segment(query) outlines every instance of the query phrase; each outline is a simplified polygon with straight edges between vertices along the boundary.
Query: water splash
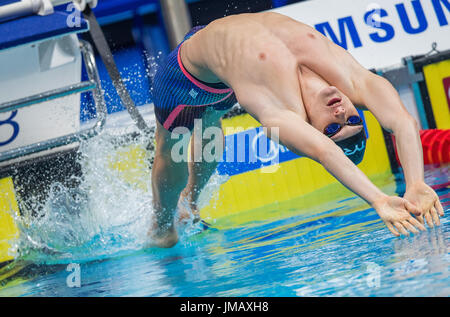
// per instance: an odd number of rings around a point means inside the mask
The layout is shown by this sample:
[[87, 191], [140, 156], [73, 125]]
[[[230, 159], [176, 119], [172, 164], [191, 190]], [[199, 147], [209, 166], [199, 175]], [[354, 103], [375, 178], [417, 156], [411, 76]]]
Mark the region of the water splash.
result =
[[[114, 137], [105, 134], [82, 143], [79, 150], [80, 154], [78, 161], [82, 168], [82, 176], [77, 179], [78, 187], [71, 188], [57, 182], [53, 183], [45, 200], [40, 197], [33, 197], [32, 210], [21, 204], [22, 216], [15, 219], [20, 231], [20, 237], [13, 245], [19, 258], [36, 262], [51, 262], [80, 261], [103, 257], [123, 251], [141, 249], [145, 244], [152, 213], [151, 203], [152, 199], [151, 192], [147, 190], [150, 182], [148, 165], [146, 168], [144, 158], [139, 163], [131, 162], [130, 173], [136, 173], [135, 169], [143, 169], [142, 178], [133, 183], [125, 177], [123, 172], [115, 166], [118, 155], [125, 150]], [[144, 140], [137, 140], [132, 146], [136, 148], [144, 148]]]
[[[57, 182], [52, 184], [45, 200], [40, 197], [33, 197], [32, 202], [21, 206], [22, 216], [15, 218], [21, 235], [13, 244], [13, 252], [17, 258], [35, 263], [62, 263], [90, 261], [142, 250], [149, 243], [148, 232], [153, 217], [150, 168], [154, 153], [152, 146], [148, 144], [148, 137], [139, 137], [130, 143], [124, 144], [115, 137], [106, 133], [81, 143], [79, 150], [78, 162], [81, 166], [82, 176], [72, 176], [79, 186], [69, 187]], [[200, 231], [200, 224], [193, 225], [191, 221], [182, 228], [181, 240]], [[210, 193], [217, 189], [225, 179], [216, 175], [207, 187], [206, 192]], [[207, 193], [200, 200], [199, 205], [204, 206], [210, 198]]]

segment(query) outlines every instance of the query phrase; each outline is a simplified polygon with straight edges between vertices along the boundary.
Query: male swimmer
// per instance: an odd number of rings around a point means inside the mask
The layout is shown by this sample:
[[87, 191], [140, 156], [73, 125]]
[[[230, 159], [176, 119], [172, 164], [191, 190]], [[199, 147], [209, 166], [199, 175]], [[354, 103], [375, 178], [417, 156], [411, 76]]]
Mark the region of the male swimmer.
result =
[[[395, 237], [424, 229], [425, 220], [429, 226], [440, 225], [439, 216], [444, 216], [443, 208], [435, 191], [425, 184], [422, 151], [417, 123], [404, 107], [397, 92], [387, 80], [365, 69], [346, 51], [309, 26], [280, 14], [262, 13], [233, 15], [213, 21], [208, 25], [193, 28], [175, 50], [171, 52], [166, 63], [157, 73], [154, 80], [154, 103], [157, 122], [156, 135], [156, 151], [152, 174], [153, 199], [156, 221], [150, 233], [153, 246], [170, 247], [177, 243], [178, 237], [174, 224], [176, 211], [180, 201], [187, 201], [194, 212], [199, 194], [216, 168], [217, 162], [175, 162], [171, 157], [171, 148], [179, 139], [171, 139], [171, 132], [178, 127], [193, 129], [194, 119], [201, 119], [203, 128], [220, 125], [220, 118], [237, 102], [270, 133], [276, 127], [279, 132], [276, 138], [294, 153], [311, 158], [321, 164], [344, 185], [372, 206]], [[355, 107], [372, 112], [383, 127], [395, 135], [400, 160], [405, 174], [406, 192], [403, 198], [385, 195], [356, 166], [362, 159], [361, 143], [365, 148], [365, 135], [361, 119]]]

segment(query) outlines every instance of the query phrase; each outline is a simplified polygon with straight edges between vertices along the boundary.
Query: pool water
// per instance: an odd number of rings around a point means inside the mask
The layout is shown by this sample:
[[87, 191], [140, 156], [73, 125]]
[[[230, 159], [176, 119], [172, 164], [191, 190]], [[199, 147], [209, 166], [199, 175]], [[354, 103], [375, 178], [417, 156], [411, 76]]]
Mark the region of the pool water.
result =
[[[25, 256], [0, 270], [0, 276], [7, 276], [0, 285], [0, 296], [227, 296], [450, 296], [449, 256], [450, 227], [447, 215], [441, 219], [441, 225], [410, 237], [395, 238], [387, 229], [372, 208], [354, 195], [339, 201], [330, 202], [305, 210], [290, 211], [276, 210], [265, 211], [273, 216], [268, 219], [244, 223], [238, 223], [236, 216], [222, 229], [209, 228], [203, 231], [198, 228], [183, 236], [178, 244], [170, 249], [141, 249], [137, 243], [133, 248], [119, 239], [106, 239], [99, 247], [98, 241], [88, 241], [96, 248], [65, 249], [65, 256], [57, 256], [40, 251], [39, 256]], [[450, 209], [449, 166], [426, 168], [426, 182], [436, 189], [446, 212]], [[401, 175], [388, 177], [382, 189], [389, 194], [401, 194], [405, 191]], [[69, 263], [79, 264], [80, 287], [69, 287], [68, 278], [74, 272], [66, 270]], [[124, 233], [120, 226], [113, 226], [116, 237]], [[105, 240], [106, 235], [99, 237], [97, 233], [96, 239]], [[125, 230], [133, 230], [128, 225]]]

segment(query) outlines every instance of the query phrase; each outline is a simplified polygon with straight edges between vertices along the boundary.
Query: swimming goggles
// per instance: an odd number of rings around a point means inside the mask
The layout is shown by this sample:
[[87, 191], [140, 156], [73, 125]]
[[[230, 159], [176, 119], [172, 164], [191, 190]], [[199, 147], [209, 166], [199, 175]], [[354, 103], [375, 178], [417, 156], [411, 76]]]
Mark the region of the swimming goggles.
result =
[[329, 137], [331, 137], [336, 134], [346, 125], [352, 126], [361, 125], [363, 124], [361, 117], [354, 115], [355, 116], [350, 116], [345, 124], [341, 125], [340, 123], [332, 123], [325, 127], [324, 132], [324, 134], [328, 136]]

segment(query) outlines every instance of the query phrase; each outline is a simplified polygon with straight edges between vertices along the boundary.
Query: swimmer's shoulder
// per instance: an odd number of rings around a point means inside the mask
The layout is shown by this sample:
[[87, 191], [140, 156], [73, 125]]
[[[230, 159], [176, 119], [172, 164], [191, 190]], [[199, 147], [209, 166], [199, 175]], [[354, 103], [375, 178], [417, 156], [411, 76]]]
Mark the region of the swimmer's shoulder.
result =
[[275, 36], [282, 38], [288, 38], [292, 37], [293, 30], [300, 32], [308, 32], [311, 28], [310, 26], [285, 15], [276, 12], [272, 12], [249, 13], [244, 13], [227, 16], [210, 22], [203, 30], [207, 33], [214, 34], [214, 36], [218, 36], [228, 34], [246, 36], [249, 34], [254, 34], [259, 32], [270, 33]]

